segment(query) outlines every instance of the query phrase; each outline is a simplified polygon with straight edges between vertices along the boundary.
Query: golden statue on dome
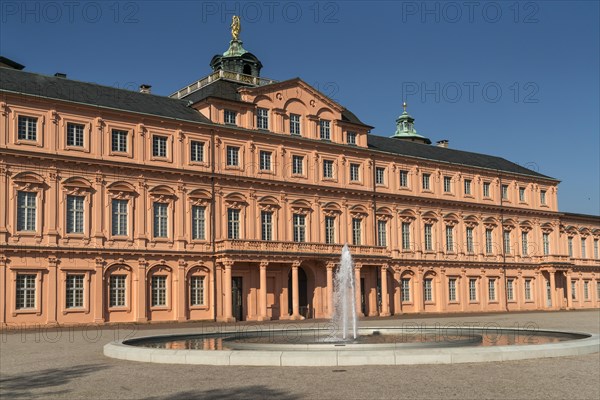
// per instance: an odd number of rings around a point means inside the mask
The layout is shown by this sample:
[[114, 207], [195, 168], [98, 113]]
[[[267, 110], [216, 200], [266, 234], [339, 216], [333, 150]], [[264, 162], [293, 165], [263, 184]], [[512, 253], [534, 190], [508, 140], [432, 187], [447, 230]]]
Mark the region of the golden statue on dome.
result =
[[232, 19], [231, 30], [231, 32], [233, 40], [238, 41], [241, 29], [240, 19], [238, 15], [234, 15]]

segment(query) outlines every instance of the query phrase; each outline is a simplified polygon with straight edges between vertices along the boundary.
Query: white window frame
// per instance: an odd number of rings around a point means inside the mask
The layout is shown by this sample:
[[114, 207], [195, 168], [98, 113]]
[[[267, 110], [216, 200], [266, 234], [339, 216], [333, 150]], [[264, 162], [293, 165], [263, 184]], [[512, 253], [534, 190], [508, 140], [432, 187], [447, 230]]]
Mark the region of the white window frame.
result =
[[[85, 204], [86, 200], [85, 196], [71, 195], [66, 195], [66, 234], [85, 234]], [[75, 201], [80, 204], [74, 204]]]
[[375, 169], [376, 175], [376, 184], [381, 185], [385, 185], [385, 174], [386, 170], [385, 167], [376, 167], [376, 171]]
[[236, 208], [227, 208], [227, 236], [229, 240], [236, 240], [240, 239], [241, 229], [241, 210]]
[[325, 243], [328, 244], [335, 244], [336, 242], [336, 238], [335, 234], [336, 230], [335, 228], [336, 222], [336, 217], [334, 216], [325, 216]]
[[154, 307], [161, 308], [168, 307], [168, 292], [169, 280], [167, 275], [152, 274], [150, 282], [151, 284], [151, 308], [156, 308]]
[[36, 192], [19, 190], [17, 192], [17, 211], [16, 215], [17, 221], [17, 232], [36, 232], [38, 223], [38, 211], [37, 207], [38, 201], [38, 193]]
[[273, 241], [273, 211], [267, 211], [263, 210], [260, 215], [261, 221], [261, 240], [266, 241]]
[[31, 116], [27, 115], [18, 115], [17, 122], [17, 135], [18, 141], [38, 142], [38, 117]]
[[360, 218], [352, 218], [352, 241], [353, 245], [358, 246], [362, 244], [361, 238], [362, 240], [362, 219]]
[[65, 309], [83, 309], [85, 306], [85, 285], [86, 275], [79, 273], [67, 273], [65, 281]]
[[153, 239], [165, 239], [169, 238], [169, 213], [170, 205], [168, 202], [164, 202], [155, 201], [153, 204]]
[[293, 241], [299, 243], [303, 243], [307, 241], [306, 234], [306, 216], [303, 214], [293, 214], [292, 218], [293, 220]]
[[190, 278], [190, 306], [195, 307], [206, 306], [206, 292], [205, 287], [206, 277], [203, 275], [192, 275]]
[[205, 163], [204, 151], [205, 153], [205, 142], [198, 140], [190, 140], [190, 162], [195, 163]]
[[38, 293], [38, 274], [29, 272], [19, 272], [16, 274], [15, 285], [15, 309], [18, 311], [32, 311], [37, 310], [38, 301], [37, 297]]
[[260, 150], [259, 153], [259, 167], [260, 171], [265, 172], [271, 172], [272, 170], [272, 152], [264, 150]]
[[157, 158], [168, 158], [168, 145], [169, 137], [164, 135], [152, 134], [152, 157]]
[[228, 109], [224, 109], [224, 124], [237, 126], [237, 112], [233, 110]]
[[129, 153], [129, 131], [126, 130], [113, 128], [111, 131], [111, 153]]
[[257, 108], [256, 114], [257, 128], [257, 129], [262, 130], [268, 131], [269, 129], [269, 110], [265, 108]]
[[360, 182], [360, 164], [354, 163], [350, 163], [350, 182]]
[[66, 146], [76, 148], [85, 148], [85, 133], [86, 125], [84, 124], [72, 122], [66, 122]]
[[403, 188], [408, 188], [409, 186], [409, 171], [405, 170], [401, 170], [399, 174], [400, 182], [400, 187]]
[[331, 139], [331, 121], [327, 120], [320, 120], [319, 123], [319, 127], [320, 139], [323, 140], [330, 141]]
[[290, 134], [292, 135], [301, 136], [301, 117], [299, 114], [295, 114], [291, 113], [290, 116], [289, 126], [290, 128]]
[[303, 175], [304, 173], [304, 156], [298, 155], [292, 155], [292, 174], [295, 175]]
[[387, 221], [383, 220], [378, 220], [377, 223], [377, 240], [378, 246], [382, 247], [386, 247], [387, 245]]
[[191, 209], [192, 219], [192, 240], [206, 240], [206, 206], [198, 205], [192, 205]]
[[240, 166], [240, 152], [241, 148], [238, 146], [227, 145], [229, 146], [226, 146], [226, 166], [232, 168], [239, 168]]

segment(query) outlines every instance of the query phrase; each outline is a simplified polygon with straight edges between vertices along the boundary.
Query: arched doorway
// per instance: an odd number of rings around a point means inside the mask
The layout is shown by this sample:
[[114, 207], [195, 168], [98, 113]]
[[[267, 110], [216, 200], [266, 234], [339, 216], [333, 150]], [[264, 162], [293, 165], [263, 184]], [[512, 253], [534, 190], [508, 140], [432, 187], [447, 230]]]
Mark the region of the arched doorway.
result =
[[[308, 289], [306, 272], [304, 271], [302, 267], [298, 267], [298, 278], [299, 300], [299, 310], [300, 314], [306, 317], [310, 316], [309, 315], [308, 304], [308, 296], [307, 289]], [[293, 310], [293, 301], [292, 296], [293, 292], [292, 283], [292, 272], [290, 271], [288, 275], [288, 314], [292, 316]]]

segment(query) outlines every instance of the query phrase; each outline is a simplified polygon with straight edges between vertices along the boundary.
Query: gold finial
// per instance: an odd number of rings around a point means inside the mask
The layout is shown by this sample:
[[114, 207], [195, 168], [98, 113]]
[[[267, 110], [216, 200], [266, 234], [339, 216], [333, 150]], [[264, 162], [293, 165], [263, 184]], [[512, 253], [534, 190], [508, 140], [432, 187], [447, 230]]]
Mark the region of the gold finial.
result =
[[403, 103], [403, 111], [406, 112], [407, 106], [407, 104], [405, 100]]
[[240, 20], [239, 16], [234, 15], [232, 19], [231, 30], [232, 37], [235, 41], [239, 40], [239, 36], [241, 31], [241, 27]]

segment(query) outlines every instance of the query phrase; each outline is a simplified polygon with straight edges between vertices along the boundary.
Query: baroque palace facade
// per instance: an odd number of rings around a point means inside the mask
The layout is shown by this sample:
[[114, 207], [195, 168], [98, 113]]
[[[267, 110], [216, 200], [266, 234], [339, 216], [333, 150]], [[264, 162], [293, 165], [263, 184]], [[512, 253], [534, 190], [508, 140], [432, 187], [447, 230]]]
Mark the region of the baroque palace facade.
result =
[[344, 243], [348, 243], [355, 262], [356, 302], [362, 316], [384, 316], [412, 313], [575, 309], [600, 307], [600, 217], [559, 212], [557, 201], [557, 180], [496, 157], [450, 149], [444, 140], [435, 145], [414, 130], [414, 119], [405, 111], [397, 120], [397, 132], [389, 138], [369, 134], [371, 128], [345, 108], [299, 79], [276, 82], [260, 77], [261, 63], [235, 35], [226, 52], [211, 59], [212, 74], [166, 97], [153, 95], [146, 84], [135, 92], [70, 80], [60, 73], [52, 77], [23, 71], [23, 66], [0, 57], [0, 325], [209, 320], [217, 321], [324, 318], [332, 315], [333, 275]]

